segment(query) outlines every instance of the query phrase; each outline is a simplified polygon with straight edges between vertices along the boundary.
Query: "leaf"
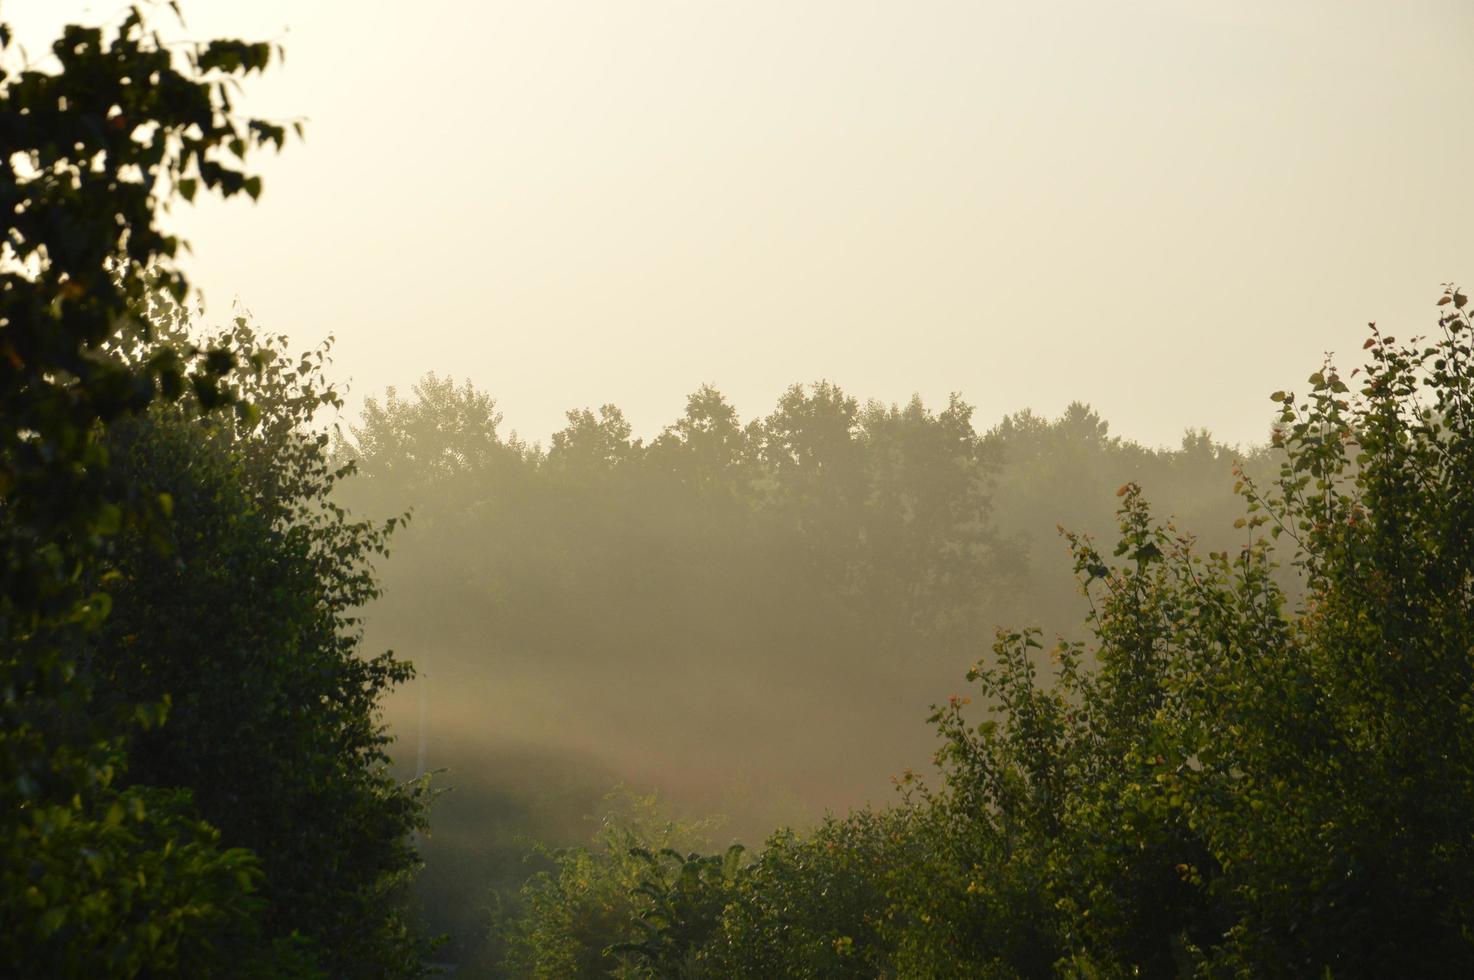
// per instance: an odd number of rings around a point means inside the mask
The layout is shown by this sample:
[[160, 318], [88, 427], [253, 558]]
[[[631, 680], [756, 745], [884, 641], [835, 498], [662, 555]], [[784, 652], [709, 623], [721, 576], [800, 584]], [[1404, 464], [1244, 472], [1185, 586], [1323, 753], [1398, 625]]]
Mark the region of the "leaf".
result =
[[215, 348], [208, 351], [205, 358], [205, 370], [213, 375], [222, 376], [231, 371], [235, 365], [234, 353], [224, 348]]
[[93, 532], [99, 535], [106, 536], [115, 534], [121, 529], [123, 516], [121, 507], [112, 503], [105, 503], [100, 507], [93, 525]]
[[49, 936], [61, 929], [66, 919], [66, 908], [62, 906], [51, 906], [42, 913], [40, 925], [42, 936]]

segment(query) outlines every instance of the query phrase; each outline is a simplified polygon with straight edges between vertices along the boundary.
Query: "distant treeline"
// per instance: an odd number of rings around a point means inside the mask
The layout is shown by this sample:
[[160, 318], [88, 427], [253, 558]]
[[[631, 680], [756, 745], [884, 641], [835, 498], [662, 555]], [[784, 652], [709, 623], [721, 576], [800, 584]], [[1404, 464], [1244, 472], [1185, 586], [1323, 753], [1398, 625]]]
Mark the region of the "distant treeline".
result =
[[1188, 431], [1177, 449], [1153, 449], [1109, 434], [1107, 423], [1079, 402], [1054, 421], [1021, 411], [981, 434], [973, 427], [973, 409], [955, 394], [939, 412], [914, 399], [904, 406], [865, 403], [827, 382], [789, 388], [769, 415], [744, 424], [720, 392], [706, 385], [690, 396], [684, 414], [649, 442], [635, 438], [617, 406], [572, 411], [547, 448], [499, 433], [501, 417], [491, 396], [430, 374], [405, 399], [392, 390], [383, 402], [372, 399], [337, 451], [359, 467], [342, 498], [369, 515], [412, 510], [412, 528], [397, 540], [389, 609], [413, 609], [422, 645], [457, 647], [486, 640], [517, 648], [585, 648], [590, 630], [606, 635], [677, 629], [750, 631], [776, 625], [776, 634], [743, 644], [786, 659], [796, 611], [811, 621], [816, 610], [840, 615], [867, 647], [913, 658], [923, 651], [971, 652], [1001, 614], [1032, 618], [1074, 595], [1069, 577], [1053, 574], [1065, 546], [1056, 529], [1110, 533], [1110, 493], [1134, 480], [1187, 525], [1228, 540], [1235, 504], [1226, 478], [1235, 460], [1257, 466], [1267, 450], [1222, 446], [1204, 432]]
[[[1101, 540], [1067, 532], [1065, 564], [1085, 599], [1078, 638], [1050, 639], [1024, 623], [995, 633], [965, 677], [978, 701], [954, 694], [932, 710], [936, 770], [902, 773], [894, 803], [857, 807], [806, 830], [779, 829], [757, 850], [717, 844], [714, 824], [675, 820], [638, 794], [606, 810], [591, 844], [537, 852], [520, 888], [493, 879], [480, 939], [459, 942], [469, 972], [508, 977], [767, 977], [1467, 976], [1474, 971], [1474, 767], [1474, 349], [1466, 295], [1449, 286], [1435, 341], [1400, 344], [1372, 328], [1367, 364], [1346, 376], [1329, 364], [1309, 376], [1306, 393], [1278, 392], [1271, 449], [1230, 470], [1225, 452], [1197, 435], [1169, 453], [1119, 443], [1082, 407], [1051, 423], [1022, 415], [979, 437], [958, 400], [935, 416], [920, 406], [861, 409], [830, 384], [789, 390], [772, 416], [743, 428], [714, 391], [698, 392], [687, 415], [649, 445], [635, 444], [616, 410], [576, 414], [546, 452], [496, 439], [492, 404], [471, 389], [428, 378], [413, 400], [371, 405], [356, 436], [367, 488], [423, 500], [425, 520], [396, 583], [411, 602], [436, 593], [437, 636], [484, 650], [488, 668], [509, 679], [529, 670], [516, 645], [546, 628], [550, 678], [577, 687], [550, 717], [549, 732], [586, 726], [590, 746], [684, 698], [752, 717], [784, 691], [800, 693], [791, 717], [768, 711], [776, 739], [763, 771], [776, 780], [786, 758], [853, 775], [896, 732], [883, 704], [906, 695], [905, 677], [932, 679], [924, 650], [960, 652], [979, 642], [990, 610], [1046, 612], [1050, 593], [1035, 591], [1033, 520], [1070, 514], [1090, 494], [1115, 509], [1115, 533]], [[719, 771], [765, 738], [755, 726], [724, 741], [684, 716], [644, 752], [675, 761], [695, 751]], [[1189, 522], [1227, 528], [1228, 545], [1197, 537], [1152, 505], [1178, 491], [1196, 505]], [[745, 657], [764, 683], [742, 690], [723, 658]], [[661, 689], [641, 665], [675, 671], [684, 656], [700, 665]]]
[[1052, 421], [1023, 411], [980, 433], [971, 407], [955, 395], [942, 409], [863, 403], [830, 382], [789, 388], [768, 415], [748, 422], [711, 386], [693, 392], [682, 415], [651, 440], [639, 440], [617, 407], [573, 411], [545, 448], [504, 434], [493, 398], [473, 386], [431, 374], [406, 394], [372, 400], [336, 450], [359, 467], [338, 495], [354, 512], [379, 517], [413, 509], [382, 571], [387, 594], [366, 613], [372, 642], [411, 652], [428, 680], [427, 718], [417, 719], [419, 700], [402, 694], [393, 709], [402, 764], [416, 757], [422, 735], [440, 786], [454, 789], [437, 803], [424, 886], [433, 920], [461, 941], [482, 931], [474, 911], [489, 886], [512, 893], [528, 872], [512, 833], [562, 844], [584, 836], [576, 821], [617, 780], [660, 790], [688, 808], [725, 812], [731, 832], [756, 841], [775, 823], [810, 822], [825, 809], [888, 799], [890, 777], [932, 757], [924, 716], [986, 649], [999, 622], [1077, 624], [1086, 609], [1057, 525], [1092, 534], [1113, 535], [1115, 490], [1133, 480], [1217, 548], [1247, 540], [1232, 524], [1242, 507], [1232, 493], [1232, 463], [1265, 466], [1268, 450], [1224, 447], [1202, 432], [1188, 432], [1176, 449], [1152, 449], [1112, 435], [1098, 414], [1078, 403]]
[[[1178, 450], [1151, 450], [1118, 439], [1083, 405], [1052, 421], [1018, 414], [979, 434], [966, 404], [865, 406], [830, 383], [790, 389], [769, 416], [744, 424], [712, 388], [654, 440], [638, 442], [616, 408], [575, 412], [546, 449], [501, 436], [489, 396], [430, 376], [407, 398], [370, 402], [361, 424], [334, 442], [316, 423], [343, 403], [323, 373], [326, 346], [297, 356], [246, 321], [204, 334], [182, 312], [191, 290], [158, 215], [201, 191], [258, 196], [249, 154], [287, 141], [282, 124], [238, 116], [227, 93], [280, 54], [266, 42], [162, 42], [142, 4], [109, 31], [70, 24], [41, 63], [28, 60], [0, 21], [0, 206], [9, 222], [0, 259], [0, 969], [4, 977], [421, 978], [437, 954], [477, 975], [529, 977], [1470, 977], [1474, 972], [1474, 339], [1467, 294], [1447, 285], [1432, 338], [1400, 342], [1371, 328], [1364, 365], [1345, 375], [1326, 363], [1299, 392], [1277, 391], [1269, 448], [1240, 454], [1190, 432]], [[647, 792], [614, 793], [592, 837], [579, 823], [619, 780], [733, 816], [730, 824], [670, 818]], [[429, 832], [419, 911], [451, 941], [438, 951], [405, 894]], [[749, 851], [714, 838], [779, 828]], [[435, 770], [430, 780], [401, 778], [409, 756]], [[381, 650], [393, 641], [425, 670]], [[901, 794], [876, 800], [893, 772]]]

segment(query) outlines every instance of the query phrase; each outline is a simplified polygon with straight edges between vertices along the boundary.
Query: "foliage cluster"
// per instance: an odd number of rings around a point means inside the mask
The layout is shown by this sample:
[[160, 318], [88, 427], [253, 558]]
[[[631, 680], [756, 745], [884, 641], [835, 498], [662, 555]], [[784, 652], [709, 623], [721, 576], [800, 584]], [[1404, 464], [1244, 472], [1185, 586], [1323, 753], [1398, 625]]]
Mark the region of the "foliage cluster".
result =
[[[1045, 679], [1038, 630], [1000, 631], [991, 654], [968, 674], [987, 715], [980, 723], [960, 696], [936, 709], [941, 785], [906, 776], [902, 805], [830, 821], [809, 836], [777, 835], [752, 863], [700, 879], [717, 894], [650, 929], [651, 910], [672, 879], [657, 866], [631, 895], [643, 903], [625, 923], [626, 974], [650, 976], [1466, 976], [1474, 966], [1474, 844], [1466, 821], [1474, 801], [1474, 507], [1469, 498], [1474, 457], [1474, 338], [1464, 294], [1449, 286], [1436, 338], [1400, 344], [1372, 328], [1368, 363], [1345, 377], [1329, 364], [1311, 375], [1306, 396], [1277, 391], [1279, 472], [1268, 480], [1241, 473], [1237, 488], [1245, 504], [1239, 548], [1203, 551], [1191, 534], [1154, 519], [1138, 485], [1121, 486], [1118, 544], [1107, 556], [1087, 536], [1071, 536], [1076, 572], [1091, 603], [1088, 640], [1055, 644]], [[1290, 570], [1300, 585], [1292, 595], [1280, 580]]]
[[[345, 489], [355, 507], [381, 513], [412, 503], [418, 520], [392, 575], [423, 582], [430, 576], [446, 610], [486, 607], [523, 616], [548, 608], [551, 594], [578, 595], [571, 611], [560, 602], [556, 621], [499, 622], [498, 634], [551, 650], [577, 647], [569, 633], [593, 621], [621, 627], [646, 617], [649, 599], [629, 595], [631, 587], [659, 597], [676, 615], [733, 617], [708, 601], [736, 583], [744, 598], [791, 622], [784, 605], [834, 606], [844, 620], [867, 609], [866, 629], [883, 628], [890, 640], [919, 633], [944, 646], [978, 625], [965, 617], [973, 595], [998, 581], [1014, 550], [990, 526], [985, 448], [970, 423], [972, 409], [956, 397], [935, 414], [916, 400], [903, 408], [860, 404], [832, 383], [790, 388], [767, 419], [743, 425], [721, 394], [707, 385], [690, 396], [684, 415], [648, 444], [632, 438], [630, 425], [616, 406], [574, 411], [546, 450], [497, 433], [500, 417], [488, 395], [431, 374], [415, 386], [413, 399], [371, 400], [341, 453], [358, 463], [361, 476]], [[405, 606], [430, 597], [418, 592], [402, 596]], [[464, 615], [450, 614], [432, 620], [453, 625]], [[631, 575], [630, 555], [641, 556], [638, 574]]]
[[[632, 925], [657, 940], [663, 949], [678, 948], [683, 956], [690, 942], [681, 943], [669, 930], [674, 926], [684, 937], [695, 923], [712, 923], [720, 907], [695, 911], [692, 903], [724, 892], [704, 887], [712, 875], [732, 872], [741, 848], [729, 852], [730, 858], [704, 858], [698, 852], [710, 847], [720, 821], [712, 818], [686, 822], [668, 817], [655, 794], [637, 794], [622, 788], [607, 796], [592, 843], [545, 852], [551, 867], [529, 877], [515, 897], [499, 908], [495, 917], [493, 943], [482, 952], [479, 966], [490, 973], [505, 969], [517, 976], [558, 977], [624, 973], [625, 950], [616, 948]], [[674, 864], [684, 868], [688, 860], [694, 863], [688, 873], [673, 880], [664, 872]]]
[[[497, 406], [486, 393], [432, 374], [406, 393], [368, 401], [361, 421], [338, 451], [360, 467], [338, 498], [357, 512], [387, 514], [412, 505], [415, 516], [383, 570], [389, 594], [369, 611], [369, 631], [378, 644], [414, 645], [428, 695], [398, 705], [400, 730], [428, 740], [428, 765], [449, 770], [420, 890], [437, 928], [469, 947], [486, 929], [477, 911], [489, 886], [507, 900], [526, 874], [519, 835], [569, 845], [582, 839], [576, 820], [613, 781], [657, 785], [693, 812], [726, 812], [733, 833], [755, 843], [770, 827], [883, 796], [888, 775], [927, 756], [931, 743], [918, 718], [976, 654], [976, 637], [1011, 619], [1070, 621], [1085, 613], [1055, 525], [1110, 532], [1114, 488], [1138, 480], [1189, 518], [1216, 529], [1216, 548], [1235, 542], [1231, 451], [1194, 432], [1173, 450], [1152, 450], [1112, 436], [1098, 414], [1077, 403], [1054, 421], [1023, 411], [983, 432], [960, 397], [940, 409], [861, 402], [832, 383], [792, 388], [764, 415], [747, 422], [709, 385], [690, 395], [685, 411], [652, 440], [639, 441], [617, 407], [575, 411], [545, 449], [504, 434]], [[729, 787], [746, 773], [762, 773], [761, 799], [733, 798]], [[530, 773], [515, 760], [518, 747], [532, 741], [551, 748]], [[553, 802], [550, 788], [577, 780], [588, 790]]]
[[227, 40], [173, 45], [161, 40], [142, 9], [130, 8], [116, 31], [69, 25], [51, 50], [55, 68], [22, 63], [8, 26], [0, 22], [0, 205], [8, 222], [0, 253], [0, 798], [0, 971], [9, 976], [377, 976], [418, 974], [422, 945], [398, 919], [386, 893], [415, 863], [406, 837], [422, 820], [423, 795], [388, 778], [376, 702], [409, 668], [390, 657], [359, 659], [352, 610], [377, 594], [365, 561], [383, 552], [385, 529], [351, 521], [326, 498], [340, 474], [329, 462], [326, 437], [304, 433], [316, 407], [337, 402], [314, 361], [287, 364], [279, 341], [254, 336], [244, 323], [204, 344], [189, 341], [168, 305], [187, 296], [188, 283], [173, 261], [182, 243], [159, 228], [158, 214], [201, 189], [257, 197], [261, 181], [243, 168], [251, 151], [285, 143], [282, 125], [234, 115], [230, 97], [239, 77], [265, 69], [276, 53], [270, 45]]
[[800, 620], [821, 622], [851, 645], [835, 653], [852, 665], [857, 644], [895, 661], [925, 650], [950, 658], [971, 650], [975, 637], [1004, 615], [1052, 613], [1070, 579], [1049, 577], [1060, 522], [1104, 531], [1110, 520], [1096, 493], [1131, 479], [1158, 488], [1191, 519], [1226, 515], [1232, 495], [1213, 491], [1230, 472], [1230, 450], [1190, 431], [1180, 450], [1152, 450], [1112, 436], [1098, 414], [1077, 402], [1056, 422], [1019, 412], [983, 434], [973, 428], [973, 408], [955, 394], [939, 412], [915, 398], [903, 406], [861, 402], [830, 381], [788, 388], [769, 415], [744, 424], [721, 393], [707, 384], [689, 396], [684, 413], [650, 441], [637, 439], [617, 406], [574, 410], [546, 449], [498, 432], [503, 418], [488, 394], [431, 373], [407, 397], [372, 398], [338, 453], [359, 468], [341, 494], [355, 509], [388, 515], [410, 505], [417, 516], [387, 574], [402, 586], [374, 617], [386, 629], [431, 629], [430, 646], [484, 656], [484, 637], [495, 636], [508, 657], [531, 650], [546, 658], [599, 645], [598, 637], [643, 636], [649, 658], [672, 662], [669, 638], [649, 635], [651, 628], [732, 637], [751, 656], [819, 658], [838, 645], [805, 631]]
[[[168, 501], [170, 520], [119, 532], [98, 588], [111, 599], [111, 615], [85, 638], [98, 681], [95, 709], [165, 703], [167, 720], [128, 740], [126, 784], [188, 786], [195, 810], [229, 842], [259, 856], [258, 925], [273, 941], [295, 940], [332, 977], [415, 973], [424, 948], [401, 917], [397, 892], [416, 862], [408, 837], [424, 827], [425, 786], [403, 787], [388, 773], [387, 734], [375, 718], [382, 693], [413, 676], [409, 665], [388, 654], [361, 658], [358, 610], [381, 594], [369, 562], [385, 554], [396, 519], [381, 525], [355, 520], [329, 500], [332, 488], [347, 472], [328, 458], [328, 436], [313, 426], [318, 410], [338, 407], [340, 398], [322, 376], [328, 344], [293, 359], [282, 337], [258, 334], [242, 316], [212, 340], [219, 347], [253, 352], [254, 365], [227, 376], [250, 415], [197, 414], [188, 403], [158, 407], [112, 424], [105, 433], [113, 484]], [[156, 321], [152, 345], [185, 343], [183, 315], [177, 312]]]

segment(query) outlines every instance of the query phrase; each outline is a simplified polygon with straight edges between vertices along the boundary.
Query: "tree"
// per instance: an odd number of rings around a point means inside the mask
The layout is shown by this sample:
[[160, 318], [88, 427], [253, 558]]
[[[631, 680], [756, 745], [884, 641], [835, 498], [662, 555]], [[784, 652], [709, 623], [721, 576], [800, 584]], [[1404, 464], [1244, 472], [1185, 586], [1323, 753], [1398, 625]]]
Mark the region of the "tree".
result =
[[[425, 827], [425, 787], [400, 785], [388, 772], [387, 735], [376, 715], [383, 694], [413, 675], [409, 665], [388, 654], [361, 658], [358, 610], [380, 594], [369, 563], [384, 555], [396, 518], [381, 525], [354, 520], [329, 500], [334, 484], [349, 471], [330, 460], [328, 436], [312, 428], [317, 411], [342, 404], [322, 375], [327, 346], [290, 359], [283, 338], [259, 335], [240, 317], [214, 344], [254, 352], [258, 367], [239, 369], [231, 378], [238, 396], [255, 407], [248, 421], [219, 414], [197, 418], [187, 400], [113, 423], [106, 433], [110, 477], [117, 485], [169, 500], [172, 519], [154, 527], [126, 529], [117, 536], [109, 568], [97, 585], [112, 599], [113, 614], [86, 639], [98, 682], [93, 708], [98, 714], [140, 703], [168, 703], [168, 722], [128, 739], [125, 784], [187, 789], [196, 812], [220, 832], [223, 843], [259, 854], [260, 927], [267, 944], [297, 945], [301, 957], [331, 977], [417, 976], [426, 945], [402, 919], [401, 887], [417, 864], [409, 836]], [[153, 343], [182, 343], [178, 317]]]
[[[1473, 967], [1474, 847], [1462, 817], [1474, 803], [1474, 712], [1469, 708], [1474, 674], [1474, 510], [1466, 492], [1474, 461], [1470, 326], [1464, 294], [1449, 286], [1436, 340], [1400, 345], [1374, 328], [1358, 391], [1329, 364], [1311, 375], [1308, 397], [1278, 392], [1280, 473], [1268, 488], [1243, 475], [1237, 488], [1248, 503], [1240, 548], [1200, 555], [1191, 536], [1153, 521], [1138, 488], [1125, 486], [1115, 567], [1084, 538], [1074, 538], [1077, 571], [1095, 597], [1090, 646], [1062, 644], [1053, 689], [1036, 684], [1028, 633], [1001, 636], [995, 661], [974, 672], [1000, 718], [977, 730], [954, 704], [940, 713], [950, 774], [945, 802], [998, 887], [1024, 873], [1049, 900], [1039, 947], [1059, 969], [1093, 972], [1464, 975]], [[1286, 541], [1304, 593], [1296, 600], [1277, 580], [1272, 541]]]
[[[553, 867], [532, 876], [521, 888], [515, 908], [507, 911], [494, 924], [494, 932], [512, 976], [549, 978], [647, 975], [626, 963], [633, 951], [619, 945], [638, 934], [659, 936], [660, 929], [641, 930], [639, 924], [661, 913], [662, 900], [680, 899], [680, 893], [673, 894], [668, 859], [673, 854], [680, 865], [684, 851], [710, 845], [709, 835], [718, 823], [712, 819], [684, 823], [665, 815], [655, 795], [640, 795], [621, 790], [607, 795], [599, 829], [591, 844], [546, 853]], [[685, 905], [669, 918], [688, 922], [694, 909]], [[715, 918], [709, 905], [704, 905], [702, 922], [710, 924]], [[711, 898], [712, 889], [700, 889], [700, 878], [695, 883], [703, 898]], [[735, 854], [732, 862], [717, 861], [720, 870], [735, 865]]]
[[631, 440], [632, 428], [617, 405], [606, 404], [599, 409], [597, 416], [589, 409], [570, 410], [567, 414], [568, 426], [553, 435], [548, 455], [549, 467], [575, 478], [607, 474], [638, 457], [642, 448], [639, 440]]
[[432, 488], [436, 494], [457, 492], [456, 482], [483, 478], [498, 467], [516, 467], [525, 448], [515, 440], [505, 442], [497, 431], [503, 419], [493, 399], [464, 382], [458, 386], [452, 378], [429, 374], [413, 385], [410, 398], [402, 398], [394, 388], [389, 388], [382, 404], [375, 397], [366, 399], [360, 424], [351, 427], [351, 439], [340, 439], [335, 450], [341, 457], [357, 461], [372, 460], [374, 465], [363, 472], [361, 482], [388, 483], [399, 498], [392, 506], [416, 503]]
[[261, 181], [241, 168], [250, 151], [286, 140], [281, 125], [233, 116], [227, 91], [237, 78], [268, 67], [271, 46], [223, 39], [174, 50], [158, 41], [140, 10], [132, 9], [115, 31], [69, 25], [52, 48], [58, 71], [17, 65], [10, 27], [0, 22], [0, 207], [8, 223], [0, 251], [0, 529], [5, 561], [0, 571], [0, 859], [0, 953], [12, 974], [52, 976], [192, 972], [223, 961], [226, 937], [244, 929], [256, 870], [247, 853], [217, 847], [215, 831], [195, 818], [177, 795], [120, 786], [122, 736], [133, 727], [162, 722], [163, 704], [139, 704], [105, 716], [89, 710], [98, 680], [92, 664], [75, 656], [76, 637], [105, 621], [109, 599], [83, 586], [98, 579], [112, 541], [124, 526], [158, 519], [159, 502], [107, 484], [104, 425], [191, 390], [207, 409], [232, 400], [221, 380], [234, 363], [230, 351], [158, 348], [146, 362], [129, 362], [108, 345], [127, 324], [146, 332], [145, 301], [153, 289], [184, 297], [188, 283], [173, 261], [182, 243], [158, 228], [157, 217], [179, 195], [190, 200], [201, 186], [227, 195], [259, 195]]
[[858, 438], [860, 409], [855, 399], [827, 380], [810, 386], [808, 391], [796, 384], [783, 393], [775, 410], [762, 423], [762, 457], [771, 472], [778, 498], [799, 512], [801, 523], [817, 521], [826, 513], [835, 512], [831, 520], [840, 519], [846, 506], [852, 506], [864, 500], [863, 450]]
[[742, 427], [735, 408], [711, 385], [704, 385], [688, 397], [686, 409], [681, 418], [669, 426], [650, 446], [653, 465], [667, 469], [677, 479], [704, 495], [723, 493], [731, 497], [745, 497], [756, 474], [753, 427]]
[[[941, 787], [904, 775], [904, 805], [828, 823], [808, 838], [776, 837], [754, 863], [720, 879], [695, 865], [700, 902], [661, 905], [660, 936], [630, 942], [650, 965], [680, 963], [726, 976], [1465, 976], [1474, 970], [1474, 842], [1467, 825], [1474, 802], [1474, 497], [1474, 330], [1465, 293], [1449, 286], [1437, 337], [1400, 344], [1373, 327], [1367, 364], [1345, 377], [1329, 363], [1310, 375], [1308, 395], [1276, 392], [1278, 475], [1266, 481], [1241, 472], [1236, 489], [1245, 504], [1237, 548], [1202, 551], [1191, 534], [1155, 519], [1138, 484], [1120, 486], [1117, 544], [1107, 555], [1087, 536], [1070, 534], [1075, 571], [1090, 603], [1087, 640], [1053, 644], [1046, 679], [1038, 630], [1000, 630], [989, 655], [968, 674], [987, 714], [980, 722], [960, 695], [936, 709]], [[663, 897], [672, 883], [657, 873], [641, 894]], [[684, 950], [656, 940], [690, 937]]]
[[860, 590], [866, 608], [886, 616], [896, 643], [914, 642], [914, 636], [952, 651], [965, 650], [981, 627], [979, 596], [1001, 602], [1017, 572], [1017, 559], [992, 525], [990, 486], [998, 469], [971, 425], [972, 408], [954, 393], [943, 411], [933, 414], [915, 396], [904, 408], [871, 403], [861, 415], [861, 440], [865, 448], [869, 487], [863, 520], [864, 552]]

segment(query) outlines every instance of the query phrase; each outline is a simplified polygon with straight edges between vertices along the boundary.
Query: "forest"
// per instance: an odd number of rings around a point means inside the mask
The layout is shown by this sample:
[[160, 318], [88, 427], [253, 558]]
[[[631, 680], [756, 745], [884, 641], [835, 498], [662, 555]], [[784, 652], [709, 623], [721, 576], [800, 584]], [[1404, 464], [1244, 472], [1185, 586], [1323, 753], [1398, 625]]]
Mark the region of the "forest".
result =
[[379, 520], [408, 505], [411, 515], [381, 570], [385, 594], [367, 615], [371, 643], [414, 650], [419, 678], [388, 701], [405, 761], [444, 771], [420, 887], [453, 936], [484, 936], [488, 881], [505, 906], [528, 874], [526, 836], [561, 845], [581, 844], [612, 786], [627, 784], [615, 801], [655, 789], [693, 820], [722, 816], [719, 834], [758, 842], [779, 824], [809, 825], [824, 812], [891, 800], [891, 777], [933, 755], [927, 706], [963, 684], [962, 672], [998, 622], [1080, 623], [1086, 613], [1058, 522], [1085, 533], [1111, 535], [1116, 488], [1131, 480], [1153, 488], [1194, 526], [1215, 527], [1225, 549], [1246, 538], [1231, 525], [1242, 509], [1232, 492], [1234, 459], [1263, 460], [1264, 450], [1236, 454], [1192, 432], [1177, 451], [1154, 451], [1110, 436], [1103, 420], [1080, 404], [1053, 422], [1022, 412], [979, 434], [959, 397], [942, 410], [860, 403], [829, 382], [792, 387], [768, 416], [744, 425], [720, 394], [707, 386], [691, 394], [685, 413], [648, 445], [633, 439], [617, 407], [576, 411], [546, 450], [500, 434], [495, 403], [474, 387], [431, 375], [404, 398], [371, 399], [337, 449], [357, 470], [341, 489], [348, 508]]
[[617, 405], [575, 408], [546, 444], [507, 431], [496, 393], [439, 372], [369, 397], [351, 414], [332, 371], [332, 339], [304, 349], [241, 312], [218, 322], [200, 311], [165, 212], [206, 194], [257, 199], [265, 151], [309, 152], [292, 126], [240, 115], [231, 97], [282, 58], [275, 44], [222, 40], [166, 45], [138, 9], [113, 28], [68, 27], [53, 47], [56, 68], [0, 68], [0, 488], [0, 974], [25, 977], [784, 977], [1469, 976], [1474, 959], [1474, 320], [1459, 285], [1434, 288], [1423, 336], [1369, 326], [1355, 362], [1297, 365], [1265, 400], [1263, 443], [1227, 446], [1194, 427], [1171, 449], [1126, 439], [1086, 403], [983, 420], [960, 392], [941, 405], [868, 399], [829, 380], [800, 381], [748, 418], [714, 386], [694, 380], [684, 411], [653, 436], [640, 436]]

